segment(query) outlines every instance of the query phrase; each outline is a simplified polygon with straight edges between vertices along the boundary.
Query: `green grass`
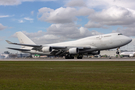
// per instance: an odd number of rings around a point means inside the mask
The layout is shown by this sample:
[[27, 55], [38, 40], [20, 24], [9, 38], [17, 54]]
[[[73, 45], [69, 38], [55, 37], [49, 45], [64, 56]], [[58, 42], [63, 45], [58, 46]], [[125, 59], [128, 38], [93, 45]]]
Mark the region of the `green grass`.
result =
[[135, 62], [81, 62], [83, 61], [77, 62], [50, 62], [45, 61], [41, 62], [37, 62], [31, 61], [33, 62], [17, 61], [12, 62], [6, 61], [4, 62], [0, 62], [0, 90], [135, 90]]

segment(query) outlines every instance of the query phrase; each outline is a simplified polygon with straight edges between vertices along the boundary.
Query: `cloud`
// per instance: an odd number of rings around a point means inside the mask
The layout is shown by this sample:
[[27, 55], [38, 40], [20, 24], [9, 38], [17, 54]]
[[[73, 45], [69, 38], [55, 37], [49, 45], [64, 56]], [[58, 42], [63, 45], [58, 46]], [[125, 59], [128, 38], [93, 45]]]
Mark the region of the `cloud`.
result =
[[60, 37], [65, 38], [66, 38], [66, 40], [70, 39], [68, 40], [73, 39], [77, 39], [89, 36], [97, 35], [97, 33], [93, 33], [96, 31], [90, 31], [86, 28], [82, 27], [78, 27], [80, 26], [73, 24], [75, 23], [72, 23], [68, 24], [53, 24], [47, 29], [47, 33], [60, 36]]
[[0, 15], [0, 19], [1, 18], [11, 17], [15, 15]]
[[19, 23], [24, 23], [24, 20], [18, 20]]
[[44, 7], [44, 8], [39, 9], [39, 14], [43, 13], [42, 14], [42, 15], [39, 19], [39, 20], [43, 20], [51, 23], [68, 23], [72, 22], [78, 18], [75, 18], [76, 10], [75, 8], [69, 8], [71, 7], [64, 8], [62, 7], [55, 10], [48, 8]]
[[34, 11], [31, 11], [31, 15], [34, 15]]
[[73, 7], [82, 7], [86, 6], [85, 2], [83, 1], [85, 0], [70, 0], [66, 5], [66, 6]]
[[11, 17], [8, 15], [0, 15], [0, 18]]
[[94, 10], [84, 7], [85, 8], [78, 9], [70, 7], [66, 7], [66, 8], [61, 7], [57, 9], [56, 10], [45, 7], [42, 8], [37, 11], [39, 11], [38, 14], [38, 19], [42, 21], [45, 21], [51, 23], [57, 23], [55, 24], [62, 23], [72, 23], [77, 20], [77, 17], [75, 16], [84, 16], [89, 15], [94, 12]]
[[92, 14], [89, 16], [89, 20], [90, 20], [85, 26], [89, 28], [96, 28], [94, 27], [100, 28], [105, 25], [111, 26], [118, 25], [130, 25], [134, 23], [135, 23], [135, 12], [133, 9], [132, 11], [128, 9], [116, 6], [112, 7], [111, 7], [107, 9], [104, 9], [100, 12], [96, 12]]
[[32, 38], [35, 37], [39, 37], [44, 35], [46, 33], [41, 30], [37, 31], [39, 32], [31, 33], [29, 33], [25, 31], [22, 31], [23, 33], [27, 35], [27, 36]]
[[21, 4], [21, 0], [0, 0], [0, 5], [16, 5]]
[[29, 21], [33, 21], [33, 19], [28, 17], [24, 17], [24, 19]]
[[45, 35], [38, 37], [33, 38], [33, 40], [37, 43], [41, 44], [45, 44], [54, 43], [62, 41], [62, 38], [56, 35], [49, 34], [45, 34]]
[[0, 36], [0, 41], [2, 41], [3, 40]]
[[18, 5], [22, 3], [23, 2], [34, 2], [34, 1], [38, 2], [51, 1], [57, 1], [55, 0], [0, 0], [0, 5]]
[[90, 28], [102, 28], [103, 26], [103, 25], [99, 23], [95, 23], [90, 21], [85, 25], [85, 27]]
[[23, 2], [32, 2], [37, 1], [38, 3], [38, 1], [42, 2], [46, 1], [44, 2], [49, 1], [58, 1], [56, 0], [20, 0]]
[[82, 37], [86, 37], [96, 35], [103, 34], [94, 30], [90, 31], [89, 32], [88, 28], [82, 27], [79, 28], [80, 34]]
[[27, 21], [30, 21], [32, 23], [34, 19], [33, 18], [25, 17], [17, 21], [20, 23], [23, 23]]
[[74, 37], [74, 39], [79, 37], [80, 33], [78, 29], [78, 26], [73, 23], [68, 23], [70, 24], [52, 24], [47, 30], [48, 33], [51, 34], [57, 35], [62, 37], [65, 38], [73, 39]]
[[77, 11], [76, 16], [87, 16], [93, 14], [91, 13], [95, 13], [95, 11], [94, 10], [87, 7], [83, 7], [78, 10]]
[[86, 3], [88, 7], [93, 8], [103, 9], [108, 8], [113, 6], [117, 6], [127, 8], [135, 9], [135, 4], [134, 0], [86, 0]]
[[3, 30], [7, 28], [8, 27], [4, 26], [0, 23], [0, 30]]

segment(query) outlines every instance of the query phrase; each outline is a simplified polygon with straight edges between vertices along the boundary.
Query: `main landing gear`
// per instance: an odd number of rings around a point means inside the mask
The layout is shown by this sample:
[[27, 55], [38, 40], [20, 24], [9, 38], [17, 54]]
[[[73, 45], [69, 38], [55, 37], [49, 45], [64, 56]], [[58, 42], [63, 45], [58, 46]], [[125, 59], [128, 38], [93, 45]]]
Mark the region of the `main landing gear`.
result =
[[[65, 59], [74, 59], [74, 55], [71, 55], [69, 54], [65, 56]], [[83, 57], [83, 55], [79, 55], [78, 54], [77, 59], [82, 59]]]
[[65, 59], [74, 59], [74, 56], [72, 55], [67, 55], [66, 54]]
[[83, 57], [83, 55], [79, 55], [78, 54], [77, 59], [82, 59]]

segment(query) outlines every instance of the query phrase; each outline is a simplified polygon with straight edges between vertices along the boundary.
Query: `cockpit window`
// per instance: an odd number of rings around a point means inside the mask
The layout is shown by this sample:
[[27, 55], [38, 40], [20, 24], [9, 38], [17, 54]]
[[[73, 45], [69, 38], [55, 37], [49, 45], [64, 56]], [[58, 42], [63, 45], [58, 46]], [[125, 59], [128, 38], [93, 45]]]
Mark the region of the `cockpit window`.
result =
[[117, 34], [120, 35], [124, 35], [121, 33]]

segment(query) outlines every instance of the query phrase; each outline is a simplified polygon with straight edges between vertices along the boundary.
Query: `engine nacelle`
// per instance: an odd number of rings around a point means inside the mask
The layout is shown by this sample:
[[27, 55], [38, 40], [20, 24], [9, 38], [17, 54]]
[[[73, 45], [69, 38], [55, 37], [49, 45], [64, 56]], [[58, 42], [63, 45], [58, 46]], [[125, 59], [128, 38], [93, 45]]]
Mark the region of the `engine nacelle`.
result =
[[42, 50], [44, 52], [51, 52], [52, 50], [52, 48], [50, 47], [43, 47]]
[[75, 54], [79, 53], [79, 49], [77, 48], [70, 48], [69, 50], [69, 54]]

